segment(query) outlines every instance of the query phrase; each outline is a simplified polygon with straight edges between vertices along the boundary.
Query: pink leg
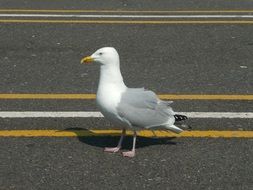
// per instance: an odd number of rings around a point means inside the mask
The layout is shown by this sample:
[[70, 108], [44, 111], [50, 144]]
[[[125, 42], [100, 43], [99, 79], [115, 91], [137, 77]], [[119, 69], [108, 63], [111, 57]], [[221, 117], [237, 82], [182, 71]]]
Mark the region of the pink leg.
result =
[[133, 146], [131, 151], [123, 152], [122, 153], [124, 157], [134, 157], [135, 155], [135, 151], [136, 137], [137, 136], [136, 131], [134, 131], [133, 142]]
[[121, 144], [122, 146], [123, 139], [125, 135], [126, 130], [124, 129], [123, 128], [122, 133], [120, 139], [118, 143], [117, 147], [107, 147], [103, 150], [106, 152], [116, 153], [117, 152], [121, 149]]

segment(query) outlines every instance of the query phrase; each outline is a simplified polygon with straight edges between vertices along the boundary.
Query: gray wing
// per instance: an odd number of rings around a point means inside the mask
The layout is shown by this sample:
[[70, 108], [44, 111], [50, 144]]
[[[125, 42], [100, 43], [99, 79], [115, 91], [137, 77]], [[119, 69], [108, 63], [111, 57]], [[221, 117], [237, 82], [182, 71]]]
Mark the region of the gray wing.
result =
[[174, 116], [173, 118], [174, 113], [171, 107], [167, 106], [172, 102], [169, 102], [163, 101], [158, 98], [154, 92], [146, 90], [142, 88], [137, 89], [133, 88], [130, 88], [122, 94], [121, 100], [117, 107], [117, 110], [120, 117], [129, 122], [132, 126], [144, 128], [149, 128], [159, 126], [164, 124], [168, 122], [169, 118], [170, 119], [174, 121]]

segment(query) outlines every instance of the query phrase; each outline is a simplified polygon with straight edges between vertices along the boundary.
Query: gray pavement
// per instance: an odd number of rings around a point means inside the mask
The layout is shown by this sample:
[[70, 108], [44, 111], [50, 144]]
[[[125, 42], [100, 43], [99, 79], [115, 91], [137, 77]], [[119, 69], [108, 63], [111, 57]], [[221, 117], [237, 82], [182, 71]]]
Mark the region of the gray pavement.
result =
[[[133, 159], [128, 159], [124, 158], [119, 154], [109, 154], [103, 153], [101, 146], [115, 144], [119, 138], [90, 137], [78, 139], [74, 138], [1, 138], [1, 155], [1, 189], [138, 189], [232, 189], [236, 190], [241, 189], [252, 189], [252, 139], [247, 140], [243, 139], [168, 139], [156, 140], [139, 138], [137, 143], [138, 145], [138, 155]], [[130, 148], [131, 139], [127, 139], [126, 144], [126, 148]]]
[[[219, 25], [215, 24], [197, 25], [158, 25], [48, 24], [0, 24], [0, 93], [95, 93], [99, 74], [98, 65], [81, 65], [79, 60], [102, 46], [114, 46], [120, 52], [123, 75], [128, 86], [133, 87], [145, 87], [159, 93], [194, 94], [253, 94], [252, 43], [252, 25]], [[119, 154], [107, 154], [102, 151], [104, 146], [112, 146], [117, 143], [118, 137], [40, 138], [6, 138], [0, 137], [0, 189], [143, 189], [253, 189], [252, 139], [231, 138], [227, 139], [203, 138], [137, 138], [137, 156], [133, 159], [124, 158]], [[252, 2], [218, 1], [148, 1], [65, 1], [59, 2], [45, 1], [41, 2], [15, 0], [11, 1], [0, 1], [1, 9], [9, 8], [54, 9], [102, 9], [145, 10], [248, 9], [252, 7]], [[107, 129], [118, 128], [102, 118], [70, 119], [39, 119], [0, 119], [1, 130], [26, 129]], [[80, 100], [0, 100], [0, 111], [44, 111], [97, 111], [94, 101]], [[215, 111], [252, 112], [252, 101], [207, 101], [177, 100], [173, 105], [176, 111]], [[195, 130], [252, 130], [252, 119], [190, 119], [187, 123]], [[124, 149], [130, 148], [132, 139], [128, 137], [124, 143]]]
[[1, 8], [9, 8], [16, 9], [14, 8], [35, 9], [110, 9], [145, 10], [174, 10], [181, 9], [179, 10], [186, 9], [220, 9], [249, 9], [253, 6], [251, 1], [240, 1], [228, 0], [224, 1], [216, 0], [208, 0], [204, 1], [200, 0], [167, 0], [168, 1], [160, 0], [156, 0], [155, 2], [152, 0], [123, 0], [119, 1], [115, 0], [106, 0], [102, 1], [98, 0], [72, 0], [74, 1], [62, 0], [59, 4], [59, 1], [50, 1], [48, 0], [44, 1], [22, 0], [13, 0], [9, 1], [1, 0], [0, 2]]
[[[0, 75], [0, 92], [9, 92], [60, 93], [87, 93], [96, 91], [99, 72], [98, 66], [94, 65], [86, 66], [79, 64], [82, 57], [90, 54], [100, 47], [112, 46], [119, 50], [122, 72], [127, 85], [134, 87], [140, 87], [144, 86], [159, 93], [184, 93], [197, 94], [201, 93], [230, 94], [252, 94], [253, 90], [252, 80], [248, 79], [253, 77], [251, 64], [253, 47], [251, 38], [252, 30], [252, 25], [155, 25], [105, 25], [35, 24], [3, 24], [0, 31], [0, 35], [5, 37], [0, 39], [0, 48], [2, 68]], [[239, 66], [247, 66], [246, 70]]]

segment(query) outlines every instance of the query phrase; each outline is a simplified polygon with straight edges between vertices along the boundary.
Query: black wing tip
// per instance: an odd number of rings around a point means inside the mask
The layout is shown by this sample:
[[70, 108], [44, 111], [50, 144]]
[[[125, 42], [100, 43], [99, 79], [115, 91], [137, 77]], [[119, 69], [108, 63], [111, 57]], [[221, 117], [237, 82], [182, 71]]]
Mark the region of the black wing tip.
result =
[[188, 119], [188, 117], [184, 115], [175, 114], [174, 116], [175, 120], [176, 121], [180, 121]]

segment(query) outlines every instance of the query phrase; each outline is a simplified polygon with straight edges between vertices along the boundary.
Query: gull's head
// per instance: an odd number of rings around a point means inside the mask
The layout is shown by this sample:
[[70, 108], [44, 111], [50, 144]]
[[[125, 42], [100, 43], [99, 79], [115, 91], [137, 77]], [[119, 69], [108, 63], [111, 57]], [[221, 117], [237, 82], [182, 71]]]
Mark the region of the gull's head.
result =
[[94, 53], [90, 56], [84, 57], [81, 61], [82, 64], [86, 64], [94, 62], [98, 63], [102, 65], [114, 65], [119, 64], [119, 56], [115, 48], [111, 47], [104, 47], [99, 49]]

